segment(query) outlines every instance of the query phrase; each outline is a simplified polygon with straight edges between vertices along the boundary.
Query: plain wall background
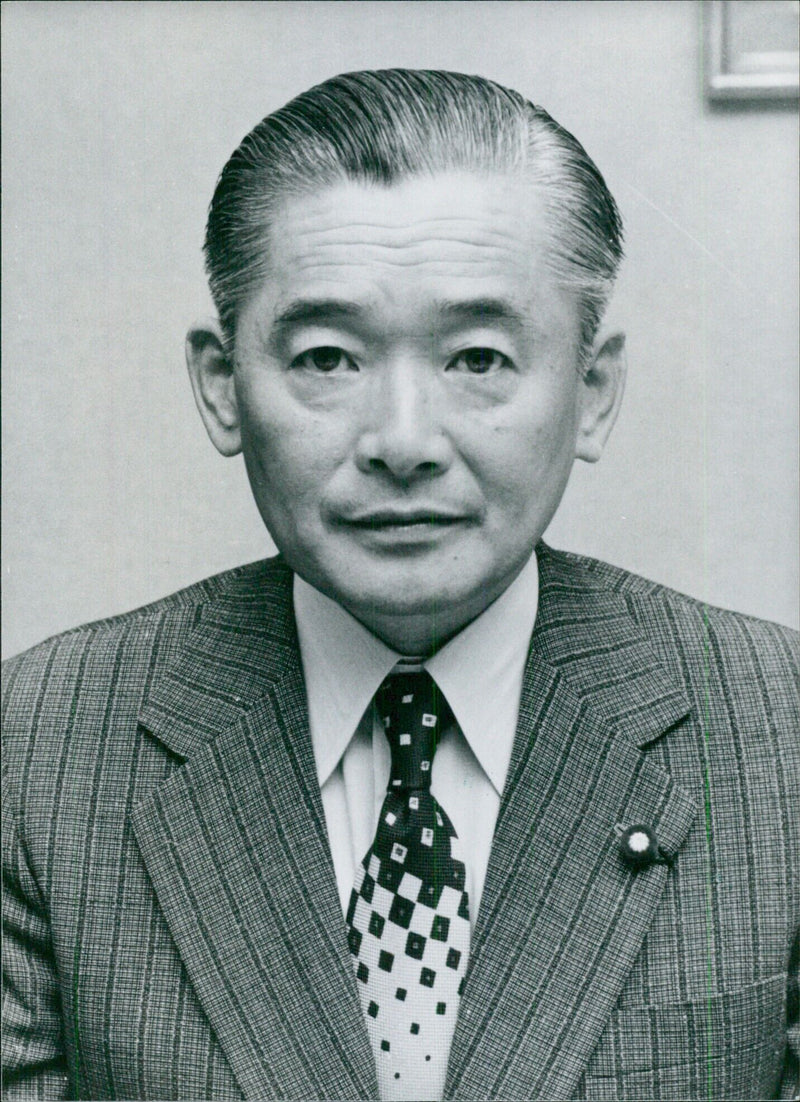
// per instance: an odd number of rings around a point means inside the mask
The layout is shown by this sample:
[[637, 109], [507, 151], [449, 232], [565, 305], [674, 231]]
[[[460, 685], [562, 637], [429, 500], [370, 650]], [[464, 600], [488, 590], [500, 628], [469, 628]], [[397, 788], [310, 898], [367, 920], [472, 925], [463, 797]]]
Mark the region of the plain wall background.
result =
[[256, 121], [308, 86], [342, 70], [399, 65], [477, 71], [521, 90], [573, 130], [602, 169], [626, 219], [628, 257], [609, 319], [628, 328], [629, 385], [621, 417], [603, 462], [592, 468], [579, 464], [548, 538], [556, 545], [594, 554], [715, 603], [791, 624], [798, 622], [797, 125], [793, 107], [709, 108], [703, 96], [701, 3], [692, 2], [495, 2], [7, 3], [3, 7], [4, 209], [4, 653], [10, 654], [58, 630], [139, 605], [216, 571], [263, 555], [272, 549], [250, 497], [241, 460], [222, 460], [208, 443], [193, 405], [182, 359], [187, 324], [209, 309], [200, 250], [207, 205], [224, 160]]

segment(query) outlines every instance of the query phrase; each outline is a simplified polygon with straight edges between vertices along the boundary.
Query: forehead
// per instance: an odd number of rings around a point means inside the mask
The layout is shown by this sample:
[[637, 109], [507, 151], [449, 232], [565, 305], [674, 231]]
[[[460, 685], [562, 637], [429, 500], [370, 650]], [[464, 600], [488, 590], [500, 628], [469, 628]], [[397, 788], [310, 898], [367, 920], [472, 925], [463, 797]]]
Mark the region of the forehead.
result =
[[292, 299], [301, 293], [323, 295], [346, 288], [351, 295], [394, 303], [418, 301], [428, 295], [439, 298], [462, 294], [527, 298], [547, 280], [545, 219], [535, 187], [519, 176], [469, 173], [443, 173], [438, 175], [413, 177], [387, 187], [346, 181], [284, 200], [272, 221], [269, 242], [269, 283], [276, 299]]

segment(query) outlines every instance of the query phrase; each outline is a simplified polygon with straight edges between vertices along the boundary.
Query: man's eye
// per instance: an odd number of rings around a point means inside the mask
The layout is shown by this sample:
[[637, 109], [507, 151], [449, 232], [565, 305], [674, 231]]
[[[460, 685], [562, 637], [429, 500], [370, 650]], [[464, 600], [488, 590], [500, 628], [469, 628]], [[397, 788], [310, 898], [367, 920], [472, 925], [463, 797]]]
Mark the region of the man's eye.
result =
[[487, 374], [498, 370], [503, 367], [508, 365], [509, 361], [506, 356], [494, 349], [481, 347], [477, 347], [464, 350], [452, 359], [448, 365], [448, 370], [460, 370], [475, 374]]
[[355, 370], [355, 365], [349, 356], [340, 348], [333, 346], [321, 346], [309, 350], [293, 360], [291, 366], [313, 370], [328, 374], [336, 371]]

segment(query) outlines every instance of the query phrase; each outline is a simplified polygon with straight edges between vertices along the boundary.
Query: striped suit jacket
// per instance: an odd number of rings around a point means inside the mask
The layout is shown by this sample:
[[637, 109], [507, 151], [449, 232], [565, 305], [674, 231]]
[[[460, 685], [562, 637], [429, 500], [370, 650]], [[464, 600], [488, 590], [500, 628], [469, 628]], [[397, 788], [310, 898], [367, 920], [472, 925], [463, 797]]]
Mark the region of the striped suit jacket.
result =
[[[314, 766], [287, 566], [278, 558], [213, 578], [136, 612], [68, 632], [11, 661], [6, 672], [5, 856], [7, 984], [4, 1039], [8, 1098], [226, 1099], [377, 1099], [375, 1071], [348, 951]], [[445, 1096], [454, 1099], [760, 1099], [791, 1096], [797, 1088], [798, 758], [797, 642], [781, 627], [711, 608], [613, 567], [539, 547], [540, 607], [525, 675], [516, 740], [499, 816], [449, 1067]], [[651, 825], [669, 861], [634, 872], [619, 859], [617, 826], [637, 823]]]

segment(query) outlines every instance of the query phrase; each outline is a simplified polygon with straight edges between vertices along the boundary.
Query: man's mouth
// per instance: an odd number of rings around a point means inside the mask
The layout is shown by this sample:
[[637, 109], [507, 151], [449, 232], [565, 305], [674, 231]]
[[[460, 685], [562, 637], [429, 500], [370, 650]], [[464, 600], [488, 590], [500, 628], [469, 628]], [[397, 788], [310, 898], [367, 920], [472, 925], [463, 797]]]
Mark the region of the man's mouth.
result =
[[416, 506], [412, 508], [384, 507], [360, 511], [346, 512], [335, 519], [335, 523], [350, 533], [352, 537], [377, 552], [393, 554], [401, 551], [404, 555], [435, 548], [454, 534], [477, 522], [475, 514], [440, 508], [424, 508]]
[[342, 518], [342, 522], [350, 526], [370, 530], [401, 530], [419, 528], [434, 528], [453, 525], [465, 522], [468, 518], [465, 514], [429, 509], [417, 509], [411, 510], [382, 509], [356, 514], [354, 516]]

